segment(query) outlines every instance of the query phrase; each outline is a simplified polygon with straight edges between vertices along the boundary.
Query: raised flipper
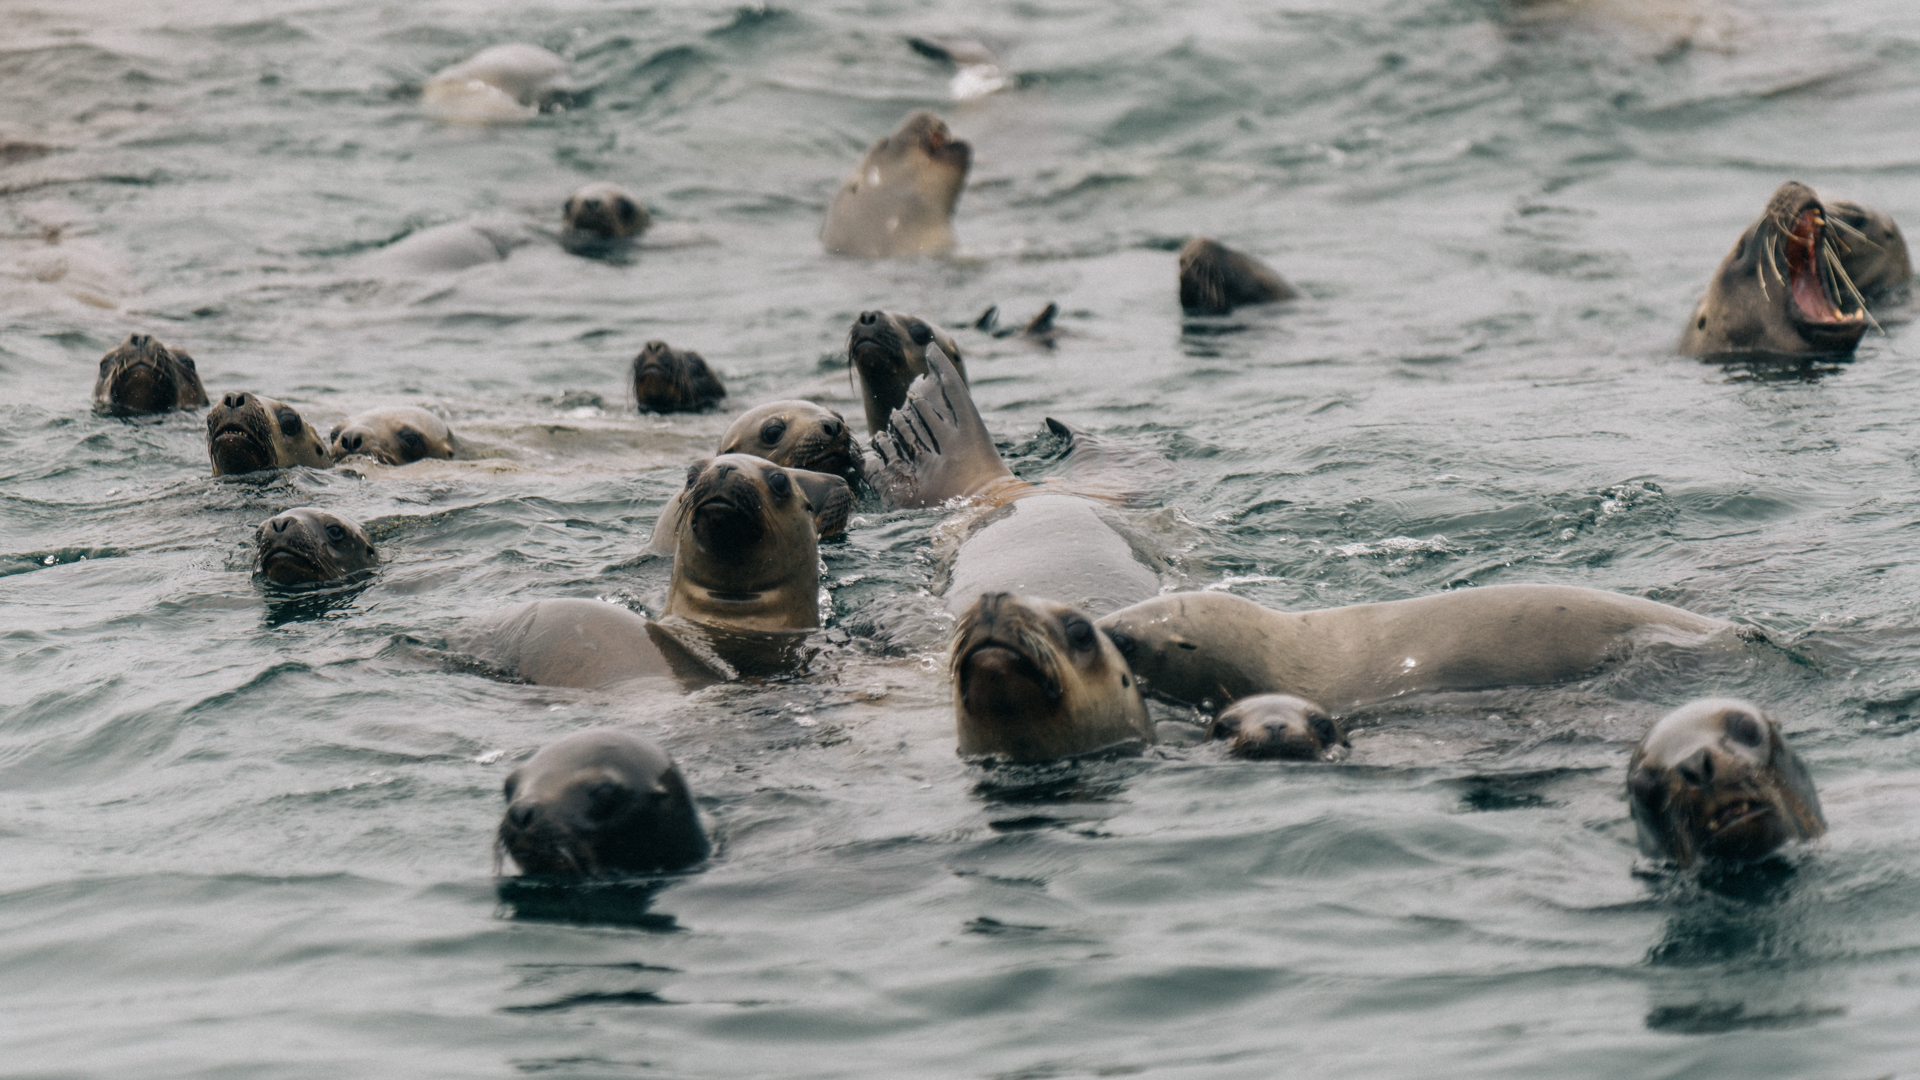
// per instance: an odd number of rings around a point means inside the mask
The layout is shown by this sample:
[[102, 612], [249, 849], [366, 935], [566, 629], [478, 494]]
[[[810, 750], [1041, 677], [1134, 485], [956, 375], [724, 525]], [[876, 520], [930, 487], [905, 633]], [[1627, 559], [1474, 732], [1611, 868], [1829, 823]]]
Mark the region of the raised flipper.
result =
[[1000, 457], [959, 372], [939, 346], [929, 345], [926, 350], [927, 373], [916, 378], [910, 386], [905, 404], [892, 411], [886, 428], [873, 435], [872, 448], [863, 457], [863, 472], [888, 507], [913, 508], [937, 506], [949, 500], [976, 495], [997, 482], [1014, 480], [1011, 472]]

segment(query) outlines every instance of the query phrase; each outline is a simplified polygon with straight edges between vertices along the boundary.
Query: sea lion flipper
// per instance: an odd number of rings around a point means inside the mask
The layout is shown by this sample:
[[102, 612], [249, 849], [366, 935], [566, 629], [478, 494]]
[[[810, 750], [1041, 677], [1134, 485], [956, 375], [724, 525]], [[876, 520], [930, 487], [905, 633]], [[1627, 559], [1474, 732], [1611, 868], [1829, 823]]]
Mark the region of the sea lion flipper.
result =
[[997, 451], [962, 376], [942, 349], [929, 345], [926, 354], [928, 372], [912, 382], [905, 404], [892, 412], [887, 428], [873, 439], [885, 462], [881, 475], [873, 481], [888, 504], [904, 507], [936, 506], [952, 498], [972, 496], [994, 482], [1012, 476]]
[[1021, 330], [1021, 336], [1042, 341], [1049, 344], [1056, 333], [1055, 319], [1059, 311], [1058, 302], [1050, 302]]
[[1166, 482], [1173, 472], [1172, 464], [1158, 451], [1099, 436], [1052, 417], [1045, 417], [1044, 422], [1050, 433], [1068, 443], [1068, 475], [1059, 481], [1063, 487], [1078, 494], [1123, 505], [1136, 503]]
[[822, 539], [837, 535], [845, 530], [852, 503], [852, 492], [845, 478], [806, 470], [790, 468], [788, 472], [795, 485], [804, 493], [812, 509], [817, 537]]

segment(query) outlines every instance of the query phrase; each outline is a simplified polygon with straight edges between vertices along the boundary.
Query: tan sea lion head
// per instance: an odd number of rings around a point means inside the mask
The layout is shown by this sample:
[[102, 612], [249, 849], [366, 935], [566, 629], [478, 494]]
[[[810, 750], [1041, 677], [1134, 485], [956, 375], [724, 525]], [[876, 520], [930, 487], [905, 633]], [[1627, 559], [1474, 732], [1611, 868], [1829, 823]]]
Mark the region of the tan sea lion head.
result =
[[748, 454], [728, 454], [691, 465], [680, 505], [672, 582], [664, 613], [737, 629], [759, 631], [805, 630], [819, 626], [819, 572], [818, 535], [837, 518], [843, 523], [852, 497], [844, 478], [782, 467]]
[[953, 137], [944, 120], [924, 110], [910, 115], [895, 133], [875, 143], [836, 193], [820, 236], [826, 251], [851, 256], [878, 257], [943, 253], [956, 246], [951, 221], [971, 163], [971, 146]]
[[761, 405], [738, 416], [721, 439], [718, 454], [752, 454], [782, 466], [839, 476], [852, 475], [856, 463], [851, 430], [838, 412], [813, 402], [802, 400], [782, 400]]
[[290, 508], [259, 525], [255, 535], [255, 568], [262, 576], [277, 585], [296, 586], [338, 581], [377, 564], [378, 556], [365, 528], [351, 519], [315, 507]]
[[367, 411], [349, 418], [333, 428], [329, 435], [330, 454], [336, 460], [355, 454], [366, 455], [389, 465], [403, 465], [426, 458], [450, 459], [454, 456], [453, 437], [446, 423], [428, 411], [415, 407], [393, 407]]
[[207, 418], [209, 454], [214, 476], [235, 475], [270, 469], [304, 466], [327, 469], [333, 462], [323, 439], [289, 404], [245, 392], [228, 392], [210, 408]]
[[1295, 696], [1282, 694], [1259, 694], [1241, 699], [1220, 713], [1208, 727], [1208, 740], [1225, 741], [1232, 756], [1254, 759], [1328, 760], [1343, 756], [1350, 744], [1339, 724], [1317, 705]]

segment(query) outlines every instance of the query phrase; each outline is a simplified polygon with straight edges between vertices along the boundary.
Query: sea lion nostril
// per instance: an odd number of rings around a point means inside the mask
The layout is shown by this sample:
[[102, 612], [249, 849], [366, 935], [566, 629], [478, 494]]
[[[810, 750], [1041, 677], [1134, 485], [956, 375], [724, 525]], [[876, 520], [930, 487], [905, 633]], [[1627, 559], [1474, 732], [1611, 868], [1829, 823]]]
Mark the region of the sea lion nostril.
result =
[[531, 825], [536, 815], [536, 808], [531, 805], [523, 804], [509, 807], [506, 815], [511, 824], [518, 828], [526, 828]]
[[150, 336], [142, 334], [130, 335], [129, 341], [135, 348], [144, 348], [149, 344], [151, 340]]
[[230, 392], [223, 396], [223, 403], [226, 407], [236, 409], [242, 407], [245, 402], [245, 396], [244, 392]]
[[276, 533], [283, 533], [291, 522], [291, 517], [282, 517], [276, 518], [270, 523]]
[[861, 313], [858, 320], [860, 324], [870, 326], [876, 324], [880, 316], [880, 312], [869, 310]]

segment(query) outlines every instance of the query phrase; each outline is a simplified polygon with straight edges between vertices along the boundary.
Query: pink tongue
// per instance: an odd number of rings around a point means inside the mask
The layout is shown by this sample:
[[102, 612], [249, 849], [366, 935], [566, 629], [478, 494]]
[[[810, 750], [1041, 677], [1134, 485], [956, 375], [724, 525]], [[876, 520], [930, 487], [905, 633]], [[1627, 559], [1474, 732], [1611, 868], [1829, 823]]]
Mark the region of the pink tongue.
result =
[[1845, 316], [1828, 301], [1820, 282], [1814, 263], [1815, 255], [1814, 247], [1819, 235], [1819, 210], [1810, 208], [1801, 213], [1788, 240], [1788, 261], [1792, 295], [1802, 315], [1811, 321], [1824, 322], [1841, 321]]

